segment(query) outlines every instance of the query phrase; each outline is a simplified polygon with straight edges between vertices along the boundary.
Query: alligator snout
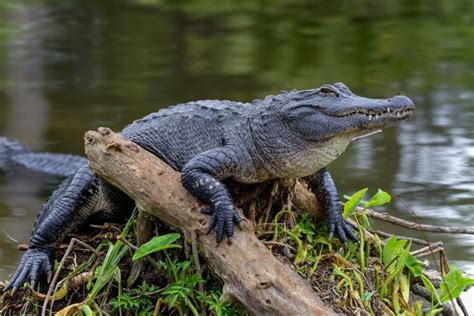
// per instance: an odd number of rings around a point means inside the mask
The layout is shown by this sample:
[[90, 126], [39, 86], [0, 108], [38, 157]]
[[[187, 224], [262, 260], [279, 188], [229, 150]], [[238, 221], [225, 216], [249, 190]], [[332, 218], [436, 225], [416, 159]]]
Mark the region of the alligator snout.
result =
[[394, 108], [400, 108], [408, 110], [414, 110], [415, 106], [414, 102], [409, 98], [405, 96], [401, 95], [397, 95], [388, 100]]

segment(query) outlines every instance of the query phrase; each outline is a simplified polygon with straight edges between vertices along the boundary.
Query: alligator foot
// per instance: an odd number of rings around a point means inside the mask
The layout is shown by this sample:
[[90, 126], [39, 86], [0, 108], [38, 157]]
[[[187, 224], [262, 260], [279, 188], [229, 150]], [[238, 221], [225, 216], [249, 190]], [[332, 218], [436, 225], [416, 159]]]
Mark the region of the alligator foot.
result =
[[354, 233], [351, 225], [346, 221], [342, 217], [341, 213], [341, 209], [339, 206], [331, 207], [328, 211], [328, 236], [330, 240], [335, 233], [336, 233], [341, 242], [346, 243], [348, 238], [349, 239], [357, 242], [358, 240], [357, 234]]
[[29, 279], [33, 288], [35, 284], [38, 281], [42, 274], [46, 274], [48, 282], [49, 283], [51, 279], [52, 273], [51, 261], [50, 256], [50, 252], [48, 249], [36, 248], [29, 248], [25, 253], [22, 258], [18, 268], [6, 286], [2, 291], [6, 291], [11, 288], [14, 291], [21, 287], [27, 279]]
[[234, 230], [234, 224], [238, 225], [240, 229], [241, 227], [242, 220], [234, 205], [230, 205], [226, 207], [211, 207], [205, 208], [201, 211], [204, 213], [210, 214], [211, 216], [207, 229], [205, 234], [209, 234], [212, 230], [216, 229], [216, 240], [219, 244], [223, 239], [225, 233], [229, 242], [231, 242]]
[[358, 236], [352, 231], [352, 226], [345, 221], [342, 216], [342, 210], [335, 184], [331, 176], [326, 168], [322, 168], [307, 178], [313, 191], [324, 208], [327, 209], [328, 215], [328, 227], [329, 239], [331, 239], [335, 233], [342, 242], [346, 243], [348, 238], [355, 241], [358, 241]]

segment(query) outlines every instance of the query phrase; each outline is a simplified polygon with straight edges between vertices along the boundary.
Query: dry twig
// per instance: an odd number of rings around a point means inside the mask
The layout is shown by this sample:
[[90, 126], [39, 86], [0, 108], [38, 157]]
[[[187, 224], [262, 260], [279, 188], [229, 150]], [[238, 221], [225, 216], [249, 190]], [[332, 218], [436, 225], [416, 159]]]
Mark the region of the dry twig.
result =
[[427, 255], [437, 253], [433, 250], [440, 248], [442, 248], [443, 244], [441, 241], [437, 241], [439, 242], [432, 243], [427, 246], [417, 250], [411, 252], [412, 255], [419, 258]]
[[420, 224], [395, 217], [386, 213], [377, 212], [370, 209], [366, 209], [359, 207], [357, 210], [361, 212], [364, 212], [370, 217], [396, 225], [418, 231], [430, 232], [458, 234], [474, 234], [474, 227], [458, 227], [440, 226], [424, 224]]
[[99, 256], [99, 253], [93, 248], [87, 244], [78, 239], [74, 238], [71, 238], [69, 245], [65, 252], [55, 273], [49, 287], [43, 304], [42, 309], [41, 315], [44, 316], [46, 315], [47, 306], [49, 302], [49, 300], [52, 296], [55, 285], [60, 272], [65, 263], [66, 260], [72, 250], [75, 243], [79, 244], [90, 250], [97, 256]]

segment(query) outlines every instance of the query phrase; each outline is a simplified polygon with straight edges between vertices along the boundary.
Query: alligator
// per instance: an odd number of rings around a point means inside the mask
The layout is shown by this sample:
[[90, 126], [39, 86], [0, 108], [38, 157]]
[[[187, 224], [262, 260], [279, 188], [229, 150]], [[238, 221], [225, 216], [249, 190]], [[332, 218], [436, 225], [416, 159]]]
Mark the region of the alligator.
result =
[[[157, 156], [181, 173], [182, 184], [192, 194], [207, 205], [210, 217], [206, 233], [216, 230], [216, 243], [223, 241], [224, 233], [229, 240], [233, 237], [234, 225], [240, 225], [242, 220], [223, 181], [227, 179], [246, 184], [259, 183], [270, 179], [287, 178], [305, 178], [327, 212], [329, 238], [336, 234], [342, 242], [359, 239], [351, 227], [342, 217], [339, 199], [335, 184], [326, 166], [342, 154], [352, 139], [371, 133], [376, 130], [394, 125], [411, 117], [414, 110], [414, 103], [407, 97], [399, 95], [386, 99], [374, 99], [357, 96], [343, 83], [323, 84], [318, 89], [294, 90], [247, 103], [219, 100], [194, 101], [166, 108], [135, 121], [120, 132], [122, 136], [134, 142]], [[82, 165], [66, 168], [53, 156], [46, 156], [44, 164], [54, 171], [59, 169], [64, 174], [72, 173], [62, 182], [43, 207], [34, 226], [28, 249], [24, 254], [16, 271], [5, 288], [16, 290], [28, 279], [33, 284], [44, 275], [51, 277], [51, 257], [54, 250], [67, 234], [86, 222], [89, 217], [100, 212], [115, 214], [123, 211], [125, 205], [131, 202], [130, 198], [94, 175], [88, 164], [82, 161]], [[39, 161], [33, 157], [30, 163], [34, 164]], [[28, 166], [28, 159], [23, 159], [24, 164]]]
[[35, 171], [58, 176], [66, 177], [71, 175], [81, 166], [87, 163], [87, 159], [83, 157], [71, 154], [49, 153], [48, 152], [40, 153], [33, 152], [25, 145], [16, 140], [5, 137], [0, 137], [0, 170], [7, 171], [11, 169], [15, 165], [19, 165]]

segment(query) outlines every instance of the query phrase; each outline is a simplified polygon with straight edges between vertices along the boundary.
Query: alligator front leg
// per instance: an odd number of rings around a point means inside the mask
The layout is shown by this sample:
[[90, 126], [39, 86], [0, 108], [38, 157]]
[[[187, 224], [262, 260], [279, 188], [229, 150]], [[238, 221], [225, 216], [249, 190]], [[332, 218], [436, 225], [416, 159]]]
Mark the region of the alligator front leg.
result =
[[220, 180], [224, 179], [232, 175], [237, 165], [237, 157], [235, 149], [228, 147], [221, 147], [215, 149], [209, 150], [196, 156], [185, 165], [182, 171], [182, 180], [183, 186], [195, 196], [210, 206], [211, 218], [209, 222], [206, 234], [211, 232], [215, 227], [216, 231], [216, 239], [218, 244], [222, 240], [225, 232], [228, 239], [231, 240], [234, 229], [234, 224], [241, 224], [241, 219], [236, 209], [232, 199], [226, 187]]
[[90, 168], [86, 164], [73, 175], [63, 181], [44, 206], [37, 219], [29, 245], [28, 249], [23, 256], [17, 270], [8, 283], [4, 290], [5, 291], [11, 288], [15, 290], [22, 286], [26, 280], [30, 280], [33, 286], [38, 279], [44, 274], [50, 279], [52, 271], [51, 266], [51, 256], [54, 249], [64, 238], [67, 234], [83, 224], [94, 211], [98, 195], [94, 192], [92, 184], [95, 179]]
[[329, 172], [326, 168], [322, 168], [312, 175], [308, 177], [312, 191], [314, 192], [324, 208], [328, 211], [328, 224], [329, 238], [331, 239], [335, 232], [342, 242], [346, 242], [348, 237], [355, 241], [359, 240], [353, 232], [352, 227], [342, 218], [342, 209], [335, 184]]

